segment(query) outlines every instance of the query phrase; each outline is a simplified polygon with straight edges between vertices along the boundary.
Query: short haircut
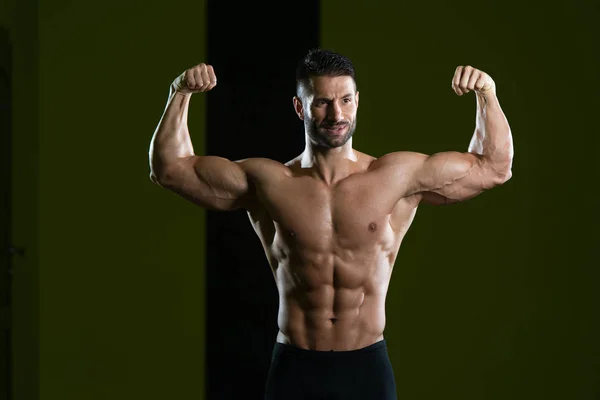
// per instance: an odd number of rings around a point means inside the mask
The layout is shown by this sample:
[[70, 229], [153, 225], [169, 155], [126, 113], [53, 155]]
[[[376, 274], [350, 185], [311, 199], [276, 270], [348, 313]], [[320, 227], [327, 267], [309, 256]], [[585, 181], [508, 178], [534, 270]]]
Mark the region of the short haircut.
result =
[[340, 54], [328, 49], [312, 48], [298, 64], [296, 72], [296, 81], [297, 95], [300, 95], [300, 90], [301, 86], [308, 87], [310, 78], [314, 76], [329, 76], [333, 77], [342, 76], [348, 76], [352, 77], [356, 89], [355, 72], [353, 64], [350, 59]]

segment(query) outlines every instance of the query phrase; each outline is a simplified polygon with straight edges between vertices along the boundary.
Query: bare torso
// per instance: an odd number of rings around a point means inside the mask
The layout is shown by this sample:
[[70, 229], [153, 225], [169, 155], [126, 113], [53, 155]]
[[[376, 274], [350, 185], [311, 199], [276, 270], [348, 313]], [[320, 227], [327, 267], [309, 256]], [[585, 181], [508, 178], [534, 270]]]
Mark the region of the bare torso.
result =
[[359, 94], [352, 74], [309, 74], [307, 82], [299, 84], [297, 96], [293, 98], [295, 112], [304, 124], [306, 145], [304, 153], [285, 164], [262, 158], [254, 158], [232, 162], [219, 156], [195, 156], [187, 126], [187, 111], [191, 94], [210, 90], [217, 84], [212, 66], [201, 63], [178, 77], [174, 82], [168, 104], [153, 137], [150, 149], [151, 180], [206, 209], [226, 211], [244, 207], [262, 243], [277, 285], [280, 300], [277, 341], [312, 350], [351, 350], [365, 347], [382, 339], [385, 325], [385, 302], [392, 271], [400, 245], [413, 220], [419, 203], [450, 204], [469, 199], [510, 179], [513, 154], [512, 137], [508, 123], [495, 95], [495, 84], [488, 75], [469, 66], [457, 68], [452, 87], [459, 96], [473, 90], [478, 93], [477, 124], [467, 152], [450, 151], [427, 155], [414, 152], [395, 151], [376, 159], [353, 149], [351, 138], [355, 128]]
[[398, 179], [379, 167], [375, 158], [356, 151], [359, 156], [356, 162], [351, 162], [348, 176], [330, 185], [316, 177], [311, 168], [301, 168], [299, 158], [284, 164], [263, 159], [248, 163], [244, 167], [255, 188], [256, 202], [248, 211], [249, 218], [262, 243], [279, 291], [278, 341], [313, 350], [351, 350], [365, 347], [382, 339], [386, 320], [385, 311], [386, 295], [398, 249], [415, 215], [419, 200], [416, 195], [404, 197]]

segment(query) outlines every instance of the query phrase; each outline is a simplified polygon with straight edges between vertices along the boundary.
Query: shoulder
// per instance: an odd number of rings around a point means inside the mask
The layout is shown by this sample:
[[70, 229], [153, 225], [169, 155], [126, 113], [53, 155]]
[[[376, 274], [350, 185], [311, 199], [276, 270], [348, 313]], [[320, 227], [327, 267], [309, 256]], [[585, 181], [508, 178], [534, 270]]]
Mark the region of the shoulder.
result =
[[396, 169], [400, 168], [404, 170], [416, 168], [423, 165], [429, 156], [422, 153], [410, 151], [398, 151], [396, 152], [388, 153], [376, 159], [374, 159], [370, 165], [370, 170], [383, 169], [387, 169], [392, 168]]
[[234, 161], [247, 173], [249, 177], [259, 178], [283, 176], [290, 176], [290, 169], [287, 165], [273, 159], [256, 157], [254, 158], [249, 158]]

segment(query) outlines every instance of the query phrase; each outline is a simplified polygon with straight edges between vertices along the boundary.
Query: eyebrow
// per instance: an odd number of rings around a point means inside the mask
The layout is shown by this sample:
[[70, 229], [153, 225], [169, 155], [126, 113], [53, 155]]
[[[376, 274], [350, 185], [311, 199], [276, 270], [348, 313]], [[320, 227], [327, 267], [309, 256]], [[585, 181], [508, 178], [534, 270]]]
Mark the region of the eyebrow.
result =
[[[319, 101], [321, 100], [330, 101], [330, 99], [325, 97], [317, 97], [319, 98], [315, 98], [314, 101]], [[354, 95], [351, 93], [350, 93], [343, 95], [341, 99], [350, 98]]]

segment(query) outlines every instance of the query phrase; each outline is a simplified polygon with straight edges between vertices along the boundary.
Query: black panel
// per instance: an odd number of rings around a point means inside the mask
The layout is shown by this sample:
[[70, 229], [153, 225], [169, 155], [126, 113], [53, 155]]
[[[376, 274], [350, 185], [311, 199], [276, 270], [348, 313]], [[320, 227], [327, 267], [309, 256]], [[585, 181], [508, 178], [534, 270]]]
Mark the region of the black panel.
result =
[[[214, 66], [218, 81], [217, 87], [207, 94], [207, 154], [221, 156], [233, 160], [254, 157], [265, 157], [285, 162], [301, 153], [304, 148], [304, 132], [302, 123], [295, 114], [292, 103], [295, 92], [295, 69], [298, 61], [309, 49], [319, 45], [319, 1], [307, 1], [299, 3], [275, 2], [269, 5], [264, 3], [208, 1], [208, 63]], [[244, 210], [231, 212], [207, 212], [207, 399], [263, 399], [272, 349], [276, 339], [278, 298], [275, 282], [258, 238], [255, 234]], [[293, 5], [292, 11], [286, 8]]]

